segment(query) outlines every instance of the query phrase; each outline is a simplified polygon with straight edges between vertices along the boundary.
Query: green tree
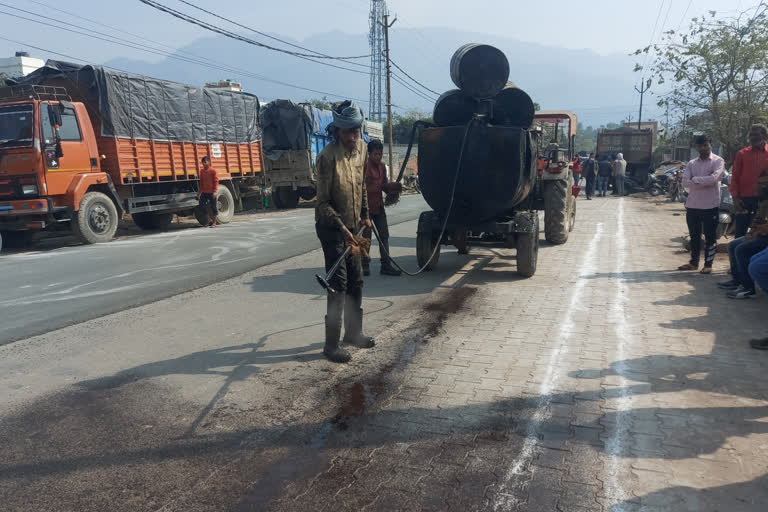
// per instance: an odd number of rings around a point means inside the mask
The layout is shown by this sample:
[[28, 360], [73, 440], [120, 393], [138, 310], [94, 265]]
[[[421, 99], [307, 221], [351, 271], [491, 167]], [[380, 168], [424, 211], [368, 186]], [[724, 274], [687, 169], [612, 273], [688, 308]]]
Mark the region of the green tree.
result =
[[[431, 116], [427, 113], [418, 109], [410, 109], [402, 114], [393, 113], [393, 139], [395, 144], [407, 144], [409, 143], [414, 122], [418, 120], [423, 120], [428, 122], [432, 122]], [[384, 135], [386, 141], [389, 136], [388, 128], [388, 124], [385, 120], [384, 125]]]
[[660, 43], [636, 50], [635, 55], [653, 55], [652, 65], [647, 71], [638, 63], [634, 69], [650, 77], [659, 85], [670, 89], [659, 101], [659, 106], [669, 105], [685, 112], [707, 114], [700, 119], [707, 121], [697, 128], [704, 129], [718, 142], [724, 145], [726, 161], [731, 162], [737, 150], [745, 144], [747, 133], [751, 124], [765, 120], [767, 116], [768, 88], [768, 5], [762, 2], [757, 6], [733, 16], [719, 17], [715, 11], [709, 11], [706, 15], [693, 18], [687, 31], [678, 33], [673, 30], [666, 32]]

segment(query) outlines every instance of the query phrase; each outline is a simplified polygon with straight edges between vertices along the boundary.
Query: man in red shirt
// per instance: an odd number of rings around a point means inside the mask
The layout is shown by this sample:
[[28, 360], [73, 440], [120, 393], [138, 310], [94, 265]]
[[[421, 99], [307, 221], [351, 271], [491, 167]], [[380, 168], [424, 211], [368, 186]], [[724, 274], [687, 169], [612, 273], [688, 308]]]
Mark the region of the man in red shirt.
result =
[[199, 205], [207, 214], [209, 222], [207, 226], [213, 227], [219, 223], [216, 219], [218, 214], [216, 197], [219, 181], [216, 170], [211, 167], [210, 156], [204, 156], [201, 161], [203, 168], [200, 172], [199, 177], [199, 189], [198, 193]]
[[[388, 183], [388, 179], [386, 166], [382, 163], [383, 145], [379, 139], [372, 139], [368, 145], [368, 157], [365, 174], [369, 214], [372, 221], [375, 225], [379, 235], [381, 266], [381, 275], [397, 276], [402, 275], [400, 271], [394, 268], [388, 255], [389, 251], [389, 235], [387, 219], [383, 201], [384, 186]], [[370, 275], [369, 260], [363, 262], [364, 275]], [[363, 234], [371, 240], [372, 231], [368, 228]]]
[[745, 235], [757, 210], [761, 192], [758, 180], [768, 169], [768, 128], [761, 124], [756, 124], [751, 127], [749, 135], [750, 146], [738, 151], [733, 166], [730, 188], [736, 215], [734, 237], [738, 238]]

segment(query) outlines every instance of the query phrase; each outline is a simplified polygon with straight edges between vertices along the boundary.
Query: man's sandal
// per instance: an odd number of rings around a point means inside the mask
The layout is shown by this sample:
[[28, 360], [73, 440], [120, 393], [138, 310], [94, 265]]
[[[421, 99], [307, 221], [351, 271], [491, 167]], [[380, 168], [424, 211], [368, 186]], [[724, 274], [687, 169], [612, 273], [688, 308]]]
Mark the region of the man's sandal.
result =
[[706, 266], [701, 269], [700, 273], [705, 274], [711, 274], [712, 272], [712, 267], [710, 266]]
[[699, 267], [690, 263], [687, 263], [687, 264], [679, 266], [677, 270], [682, 271], [688, 271], [697, 270], [698, 268]]

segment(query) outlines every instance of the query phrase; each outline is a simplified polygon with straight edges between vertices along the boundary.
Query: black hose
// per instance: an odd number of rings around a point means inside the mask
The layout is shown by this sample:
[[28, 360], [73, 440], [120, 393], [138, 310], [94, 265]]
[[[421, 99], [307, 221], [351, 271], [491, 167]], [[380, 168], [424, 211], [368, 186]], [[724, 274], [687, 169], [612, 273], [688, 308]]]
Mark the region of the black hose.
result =
[[416, 120], [413, 125], [410, 139], [406, 153], [399, 172], [396, 182], [401, 183], [410, 155], [415, 138], [418, 126], [423, 126], [427, 128], [435, 125], [426, 121], [420, 120]]
[[[473, 117], [466, 125], [455, 173], [452, 184], [449, 203], [437, 242], [427, 262], [419, 269], [415, 272], [409, 272], [397, 263], [390, 255], [388, 251], [381, 242], [381, 238], [376, 228], [375, 224], [372, 223], [372, 230], [379, 241], [379, 248], [384, 254], [385, 258], [392, 262], [393, 265], [402, 272], [409, 276], [416, 276], [422, 273], [427, 268], [434, 258], [440, 248], [440, 244], [447, 228], [448, 220], [453, 207], [457, 183], [462, 167], [464, 151], [469, 137], [471, 126], [478, 119]], [[416, 123], [423, 123], [421, 120]], [[407, 160], [408, 154], [405, 155]]]

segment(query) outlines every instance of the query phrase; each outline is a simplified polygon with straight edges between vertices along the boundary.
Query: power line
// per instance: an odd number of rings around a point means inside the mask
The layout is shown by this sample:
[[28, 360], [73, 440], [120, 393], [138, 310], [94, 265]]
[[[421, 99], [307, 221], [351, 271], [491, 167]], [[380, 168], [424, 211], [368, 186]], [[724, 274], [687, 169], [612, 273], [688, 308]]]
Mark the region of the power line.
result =
[[693, 0], [689, 0], [689, 1], [685, 10], [677, 27], [676, 32], [680, 32], [679, 31], [683, 24], [685, 20], [685, 18], [693, 2]]
[[437, 96], [440, 96], [440, 93], [437, 92], [422, 84], [422, 83], [415, 79], [409, 74], [393, 60], [390, 57], [390, 62], [400, 71], [407, 77], [416, 84], [424, 89]]
[[313, 56], [331, 59], [342, 60], [369, 58], [371, 54], [367, 55], [346, 57], [333, 57], [289, 42], [252, 28], [203, 8], [198, 6], [187, 0], [177, 0], [180, 2], [214, 17], [230, 23], [268, 38], [282, 43], [295, 48], [310, 52], [315, 55], [306, 55], [309, 56]]
[[392, 79], [419, 97], [431, 103], [434, 103], [435, 99], [427, 96], [420, 91], [414, 88], [404, 81], [404, 79], [393, 73], [391, 75]]
[[648, 46], [648, 51], [645, 52], [645, 57], [642, 68], [644, 70], [650, 53], [650, 49], [655, 39], [656, 32], [663, 8], [666, 0], [661, 0], [655, 23], [652, 31]]
[[[310, 92], [338, 98], [351, 99], [368, 104], [367, 100], [352, 97], [336, 93], [305, 87], [260, 75], [232, 68], [228, 68], [171, 54], [166, 52], [152, 50], [151, 47], [144, 47], [123, 43], [118, 41], [100, 37], [88, 33], [75, 30], [45, 22], [28, 18], [4, 11], [0, 11], [0, 13], [17, 18], [93, 38], [107, 42], [159, 55], [189, 63], [229, 72], [235, 71], [254, 79]], [[86, 60], [73, 57], [50, 50], [37, 47], [33, 45], [4, 38], [9, 41], [24, 45], [56, 55], [60, 55], [69, 58], [84, 62], [89, 62]], [[117, 71], [129, 73], [127, 71], [111, 68]]]
[[[0, 36], [0, 40], [2, 40], [13, 43], [22, 47], [28, 47], [54, 55], [77, 61], [88, 63], [86, 60], [66, 54], [33, 45], [31, 44], [16, 40], [7, 38]], [[102, 66], [104, 67], [116, 71], [124, 73], [130, 73], [127, 71], [116, 68], [108, 66]]]
[[[290, 55], [304, 60], [347, 71], [361, 74], [368, 75], [368, 71], [363, 71], [352, 69], [322, 61], [316, 59], [326, 59], [326, 57], [304, 54], [274, 47], [265, 44], [237, 34], [189, 15], [168, 7], [153, 0], [138, 0], [149, 6], [173, 16], [177, 18], [215, 33], [259, 47]], [[333, 60], [339, 60], [334, 57]]]

